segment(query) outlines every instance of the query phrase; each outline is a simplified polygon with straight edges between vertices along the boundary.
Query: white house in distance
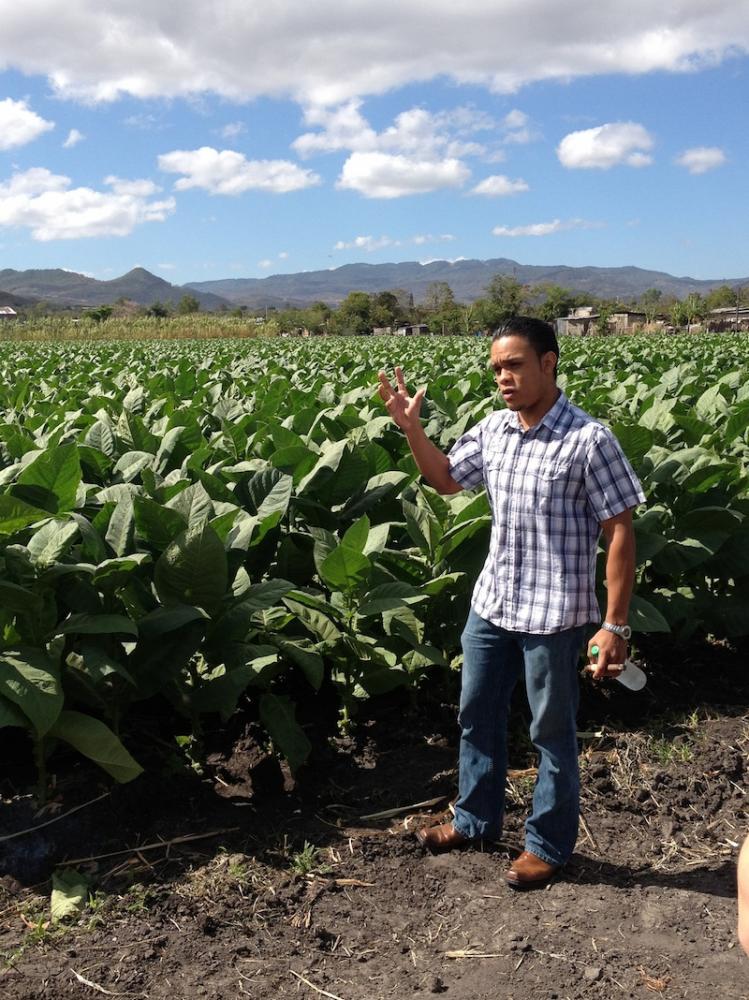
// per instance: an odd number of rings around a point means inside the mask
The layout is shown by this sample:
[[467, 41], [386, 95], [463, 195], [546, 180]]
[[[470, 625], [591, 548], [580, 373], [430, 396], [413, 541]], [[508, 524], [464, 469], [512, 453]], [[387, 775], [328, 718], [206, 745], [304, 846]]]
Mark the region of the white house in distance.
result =
[[[559, 318], [556, 322], [558, 335], [586, 335], [598, 333], [597, 324], [600, 315], [593, 306], [582, 306], [574, 309], [568, 316]], [[609, 331], [618, 334], [632, 332], [633, 328], [642, 326], [647, 322], [645, 313], [634, 311], [623, 311], [609, 314]]]
[[17, 313], [12, 307], [8, 306], [0, 306], [0, 320], [6, 320], [13, 319], [17, 318]]

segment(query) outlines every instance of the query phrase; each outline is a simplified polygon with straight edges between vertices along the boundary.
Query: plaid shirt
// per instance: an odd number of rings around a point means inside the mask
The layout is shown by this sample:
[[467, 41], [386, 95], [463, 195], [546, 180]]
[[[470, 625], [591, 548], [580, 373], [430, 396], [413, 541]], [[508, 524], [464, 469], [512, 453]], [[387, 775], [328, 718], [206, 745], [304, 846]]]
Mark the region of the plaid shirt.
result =
[[499, 627], [524, 633], [547, 634], [601, 620], [595, 593], [596, 552], [601, 523], [645, 501], [641, 486], [612, 432], [561, 395], [539, 424], [525, 431], [516, 412], [505, 409], [490, 414], [458, 439], [448, 454], [451, 477], [465, 489], [485, 484], [493, 516], [491, 540], [487, 560], [474, 588], [472, 603], [475, 612]]

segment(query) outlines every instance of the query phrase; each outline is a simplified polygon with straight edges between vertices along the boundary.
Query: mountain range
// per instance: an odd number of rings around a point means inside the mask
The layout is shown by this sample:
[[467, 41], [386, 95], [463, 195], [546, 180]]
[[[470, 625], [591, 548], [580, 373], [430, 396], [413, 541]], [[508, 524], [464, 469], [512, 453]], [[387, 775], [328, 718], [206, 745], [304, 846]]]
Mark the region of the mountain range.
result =
[[490, 279], [498, 274], [514, 276], [523, 285], [557, 284], [570, 290], [626, 302], [636, 299], [650, 287], [680, 299], [693, 292], [703, 293], [724, 283], [736, 287], [749, 284], [749, 277], [702, 280], [634, 267], [572, 267], [561, 265], [524, 265], [507, 258], [496, 259], [369, 264], [358, 263], [325, 270], [273, 275], [261, 279], [232, 278], [175, 285], [139, 267], [116, 279], [104, 281], [63, 269], [27, 270], [0, 269], [0, 305], [27, 306], [41, 301], [57, 308], [80, 309], [124, 300], [147, 306], [157, 302], [177, 304], [185, 294], [196, 296], [203, 310], [212, 311], [245, 306], [251, 310], [290, 306], [305, 306], [319, 300], [335, 306], [352, 291], [376, 292], [403, 288], [417, 302], [423, 300], [432, 282], [448, 282], [457, 301], [469, 303], [484, 295]]

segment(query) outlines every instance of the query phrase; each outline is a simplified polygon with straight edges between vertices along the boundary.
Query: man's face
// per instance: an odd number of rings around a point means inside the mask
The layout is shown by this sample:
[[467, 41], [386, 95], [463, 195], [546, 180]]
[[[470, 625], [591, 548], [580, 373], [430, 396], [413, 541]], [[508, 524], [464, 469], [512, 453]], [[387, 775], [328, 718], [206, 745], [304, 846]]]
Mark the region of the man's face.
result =
[[508, 334], [492, 342], [490, 360], [497, 385], [508, 408], [514, 411], [520, 411], [534, 408], [554, 387], [554, 368], [557, 358], [553, 352], [548, 352], [539, 357], [532, 345], [524, 338], [513, 334]]

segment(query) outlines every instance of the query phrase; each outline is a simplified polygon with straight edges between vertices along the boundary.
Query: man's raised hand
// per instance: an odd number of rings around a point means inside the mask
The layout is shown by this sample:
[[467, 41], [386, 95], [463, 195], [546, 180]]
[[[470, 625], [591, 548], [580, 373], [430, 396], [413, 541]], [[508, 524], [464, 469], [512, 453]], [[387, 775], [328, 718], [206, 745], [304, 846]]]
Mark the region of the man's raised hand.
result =
[[409, 394], [401, 367], [395, 367], [396, 388], [393, 388], [384, 371], [379, 371], [379, 380], [380, 384], [379, 393], [384, 402], [389, 415], [402, 430], [407, 433], [420, 424], [420, 407], [426, 391], [426, 387], [419, 388], [411, 398]]

